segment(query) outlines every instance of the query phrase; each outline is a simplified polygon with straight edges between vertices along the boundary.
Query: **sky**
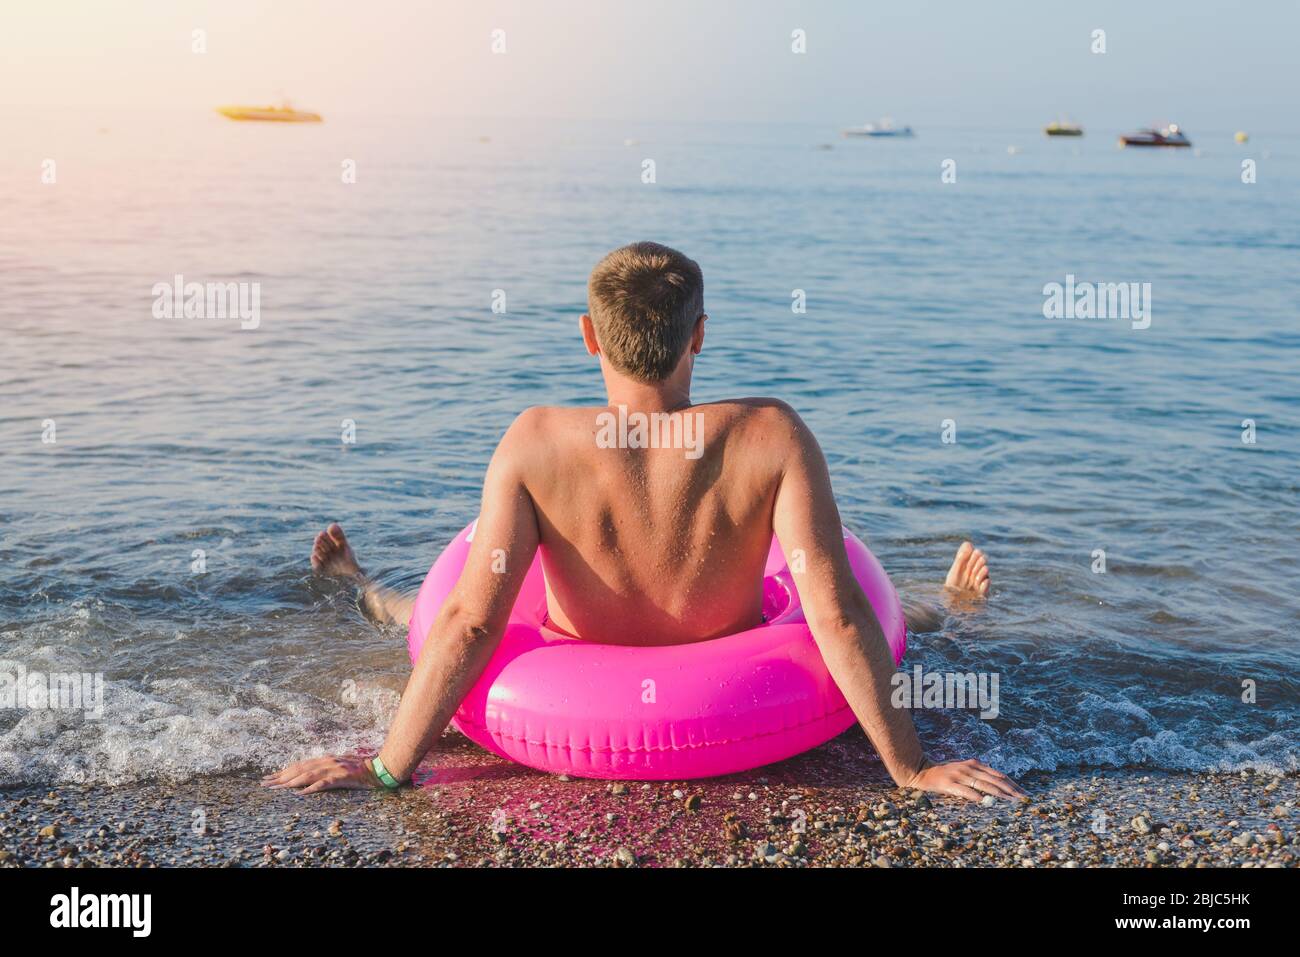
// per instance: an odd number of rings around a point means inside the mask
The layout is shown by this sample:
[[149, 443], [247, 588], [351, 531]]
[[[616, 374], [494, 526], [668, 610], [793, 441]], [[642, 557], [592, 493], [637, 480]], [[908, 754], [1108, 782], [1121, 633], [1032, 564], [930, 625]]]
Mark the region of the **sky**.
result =
[[[1251, 3], [1159, 0], [1078, 3], [1067, 0], [890, 0], [531, 0], [212, 0], [0, 0], [0, 109], [125, 108], [151, 110], [205, 110], [222, 103], [278, 101], [282, 97], [326, 115], [364, 113], [709, 122], [804, 122], [851, 126], [890, 115], [900, 122], [1005, 128], [1040, 124], [1063, 114], [1084, 123], [1123, 129], [1171, 119], [1190, 129], [1253, 129], [1292, 133], [1298, 126], [1300, 2], [1290, 0]], [[1106, 53], [1092, 53], [1093, 30], [1105, 30]], [[791, 52], [794, 30], [805, 31], [806, 53]], [[493, 53], [493, 30], [504, 31], [505, 53]], [[202, 30], [205, 52], [194, 52], [194, 30]]]

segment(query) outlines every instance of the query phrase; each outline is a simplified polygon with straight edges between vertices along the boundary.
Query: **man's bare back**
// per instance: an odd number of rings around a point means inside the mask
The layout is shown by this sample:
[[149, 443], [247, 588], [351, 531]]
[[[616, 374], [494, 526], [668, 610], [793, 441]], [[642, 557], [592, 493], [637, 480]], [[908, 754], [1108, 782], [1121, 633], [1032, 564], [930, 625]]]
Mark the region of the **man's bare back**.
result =
[[[760, 624], [762, 572], [774, 533], [787, 555], [799, 548], [803, 559], [792, 572], [804, 615], [828, 670], [897, 784], [978, 800], [983, 795], [1022, 796], [1006, 776], [973, 759], [937, 765], [926, 758], [908, 712], [890, 704], [894, 661], [877, 620], [850, 567], [826, 461], [814, 436], [794, 411], [775, 399], [746, 399], [694, 405], [690, 399], [691, 375], [706, 334], [699, 265], [669, 248], [644, 242], [614, 251], [598, 264], [589, 283], [590, 312], [579, 319], [587, 352], [599, 359], [609, 404], [601, 408], [530, 408], [505, 433], [487, 470], [474, 538], [458, 582], [435, 616], [381, 753], [369, 761], [337, 756], [301, 762], [267, 778], [268, 786], [306, 789], [373, 787], [407, 780], [487, 666], [502, 635], [528, 569], [539, 553], [547, 579], [548, 609], [553, 626], [590, 641], [641, 645], [682, 643], [713, 638]], [[315, 541], [313, 567], [365, 581], [340, 528], [333, 524]], [[989, 589], [983, 555], [964, 544], [945, 584], [979, 598]], [[409, 616], [411, 600], [368, 586], [362, 598], [371, 612], [398, 622]], [[689, 417], [668, 440], [625, 427], [638, 415], [662, 425], [674, 416]]]
[[[793, 434], [787, 407], [769, 399], [740, 399], [698, 405], [673, 413], [701, 429], [696, 458], [690, 448], [602, 447], [597, 435], [619, 411], [606, 408], [533, 408], [521, 417], [509, 455], [518, 456], [536, 515], [552, 627], [595, 642], [644, 645], [695, 642], [736, 632], [761, 624], [762, 576], [773, 534], [772, 509]], [[636, 422], [636, 409], [624, 409], [623, 416]]]

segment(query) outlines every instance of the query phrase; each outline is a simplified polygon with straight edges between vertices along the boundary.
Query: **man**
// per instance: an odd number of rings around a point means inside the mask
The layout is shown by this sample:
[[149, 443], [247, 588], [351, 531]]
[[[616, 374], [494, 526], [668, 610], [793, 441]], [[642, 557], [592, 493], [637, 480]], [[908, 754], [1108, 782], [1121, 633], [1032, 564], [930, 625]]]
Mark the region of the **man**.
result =
[[[644, 241], [610, 252], [590, 274], [588, 311], [579, 321], [585, 347], [599, 362], [610, 401], [601, 408], [528, 408], [504, 435], [488, 467], [476, 532], [463, 573], [431, 628], [377, 762], [345, 756], [303, 760], [264, 780], [270, 786], [316, 790], [373, 787], [407, 780], [480, 676], [502, 635], [524, 576], [541, 544], [551, 627], [593, 642], [654, 645], [702, 641], [751, 628], [761, 623], [761, 584], [773, 533], [787, 554], [803, 549], [805, 570], [794, 575], [809, 626], [832, 676], [898, 785], [978, 800], [985, 795], [1024, 797], [1010, 778], [974, 760], [938, 765], [926, 760], [908, 711], [890, 706], [894, 662], [876, 617], [850, 569], [825, 460], [814, 437], [795, 412], [777, 399], [752, 398], [693, 405], [689, 397], [693, 363], [706, 338], [702, 274], [696, 262], [665, 246]], [[366, 583], [340, 527], [333, 525], [317, 538], [312, 563], [321, 572], [352, 577], [364, 583], [363, 605], [381, 621], [408, 620], [412, 601]], [[990, 587], [984, 555], [965, 543], [946, 581], [953, 594], [981, 599]], [[610, 427], [611, 417], [631, 421], [677, 422], [666, 443]], [[908, 624], [917, 630], [936, 626], [937, 612], [912, 609]]]

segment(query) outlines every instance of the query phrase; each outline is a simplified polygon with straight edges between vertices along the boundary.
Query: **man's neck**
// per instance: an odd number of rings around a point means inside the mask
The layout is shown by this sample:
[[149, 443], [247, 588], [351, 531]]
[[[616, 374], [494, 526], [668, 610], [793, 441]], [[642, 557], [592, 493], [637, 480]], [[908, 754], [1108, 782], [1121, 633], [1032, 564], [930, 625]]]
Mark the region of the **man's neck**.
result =
[[627, 406], [630, 410], [652, 412], [658, 411], [669, 412], [678, 411], [691, 406], [689, 370], [681, 370], [662, 382], [644, 383], [616, 373], [606, 373], [605, 380], [608, 402], [611, 407]]

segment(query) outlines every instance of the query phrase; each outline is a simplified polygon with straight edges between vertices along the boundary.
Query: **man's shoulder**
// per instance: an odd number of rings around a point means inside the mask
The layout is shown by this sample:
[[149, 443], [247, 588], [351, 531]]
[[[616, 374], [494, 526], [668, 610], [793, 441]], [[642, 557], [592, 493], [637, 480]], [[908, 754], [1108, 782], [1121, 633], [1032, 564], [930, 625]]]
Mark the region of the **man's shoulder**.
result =
[[768, 396], [726, 400], [740, 410], [739, 427], [735, 431], [744, 436], [746, 445], [755, 444], [762, 447], [766, 455], [803, 455], [819, 448], [816, 438], [795, 409], [788, 402]]
[[772, 397], [744, 397], [742, 398], [725, 399], [704, 404], [731, 408], [747, 414], [768, 418], [797, 418], [797, 414], [791, 405], [783, 400]]
[[595, 415], [600, 409], [588, 407], [531, 406], [519, 413], [506, 431], [501, 444], [504, 450], [522, 452], [532, 448], [553, 448], [555, 443], [567, 436], [589, 431]]
[[793, 407], [783, 400], [771, 397], [746, 397], [722, 400], [703, 404], [707, 406], [713, 406], [742, 423], [747, 427], [767, 431], [775, 430], [786, 434], [804, 428], [802, 421]]
[[604, 410], [604, 407], [560, 406], [545, 406], [540, 405], [528, 407], [518, 414], [508, 431], [526, 435], [533, 435], [584, 426], [593, 421], [596, 414]]

